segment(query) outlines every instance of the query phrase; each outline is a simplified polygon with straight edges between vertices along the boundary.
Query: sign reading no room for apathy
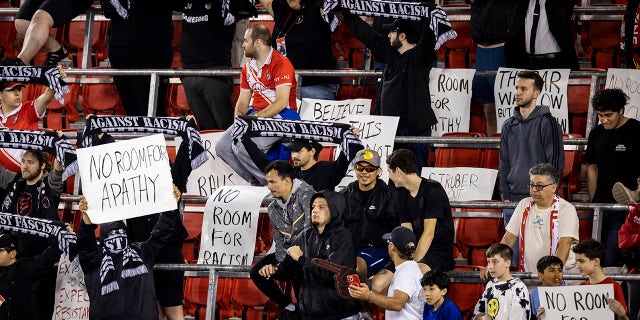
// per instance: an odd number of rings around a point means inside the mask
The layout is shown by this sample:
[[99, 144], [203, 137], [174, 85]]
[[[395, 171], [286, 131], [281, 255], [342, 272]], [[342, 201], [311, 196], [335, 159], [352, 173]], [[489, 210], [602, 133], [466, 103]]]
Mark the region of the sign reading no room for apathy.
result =
[[607, 299], [614, 297], [613, 284], [601, 284], [599, 285], [558, 286], [554, 287], [539, 287], [538, 292], [540, 304], [545, 308], [545, 319], [574, 320], [614, 320], [614, 312], [609, 308]]
[[433, 68], [430, 73], [429, 78], [429, 85], [431, 97], [431, 106], [436, 116], [438, 123], [432, 126], [432, 136], [440, 137], [443, 133], [454, 132], [468, 132], [470, 121], [470, 106], [472, 91], [472, 81], [475, 73], [475, 69], [447, 69]]
[[256, 237], [260, 206], [263, 199], [269, 192], [266, 187], [240, 186], [224, 186], [219, 188], [209, 197], [205, 207], [202, 229], [202, 236], [198, 264], [248, 265], [252, 264]]
[[83, 192], [88, 202], [88, 209], [87, 213], [93, 223], [102, 223], [131, 218], [176, 209], [177, 205], [173, 193], [173, 185], [164, 135], [159, 134], [92, 147], [78, 149], [77, 154]]

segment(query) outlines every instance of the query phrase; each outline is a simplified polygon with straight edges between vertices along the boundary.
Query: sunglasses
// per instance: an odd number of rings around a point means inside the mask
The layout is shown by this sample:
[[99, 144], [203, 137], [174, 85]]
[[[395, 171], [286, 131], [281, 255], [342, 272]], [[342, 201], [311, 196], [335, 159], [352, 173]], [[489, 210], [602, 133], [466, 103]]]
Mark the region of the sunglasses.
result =
[[528, 185], [530, 189], [535, 189], [537, 191], [541, 191], [546, 187], [551, 185], [555, 183], [549, 183], [551, 184], [542, 185], [534, 184], [530, 184]]
[[360, 164], [356, 164], [355, 166], [355, 170], [359, 172], [361, 172], [365, 171], [369, 173], [374, 172], [379, 168], [375, 166], [364, 166]]

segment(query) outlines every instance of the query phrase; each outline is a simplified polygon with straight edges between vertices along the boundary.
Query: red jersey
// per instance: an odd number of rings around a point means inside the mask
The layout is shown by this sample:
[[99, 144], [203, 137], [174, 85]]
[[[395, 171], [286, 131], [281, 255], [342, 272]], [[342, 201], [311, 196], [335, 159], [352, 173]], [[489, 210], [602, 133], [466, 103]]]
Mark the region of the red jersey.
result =
[[252, 108], [256, 110], [263, 110], [276, 100], [276, 88], [286, 85], [291, 87], [289, 95], [289, 103], [288, 108], [296, 111], [296, 94], [297, 82], [295, 78], [294, 68], [289, 60], [272, 48], [261, 69], [255, 59], [250, 59], [243, 65], [241, 77], [240, 90], [252, 90], [253, 103]]
[[604, 280], [598, 283], [590, 283], [588, 279], [583, 282], [579, 284], [581, 285], [602, 284], [609, 284], [609, 283], [613, 284], [614, 294], [614, 299], [618, 301], [624, 308], [625, 312], [628, 312], [626, 301], [624, 297], [624, 294], [621, 285], [616, 281], [608, 277], [607, 276]]
[[[45, 114], [38, 115], [36, 109], [34, 101], [30, 101], [20, 105], [10, 113], [6, 115], [0, 112], [0, 127], [21, 130], [38, 130], [38, 125], [39, 121]], [[3, 148], [0, 148], [0, 164], [8, 170], [15, 172], [20, 172], [20, 163], [24, 150]]]

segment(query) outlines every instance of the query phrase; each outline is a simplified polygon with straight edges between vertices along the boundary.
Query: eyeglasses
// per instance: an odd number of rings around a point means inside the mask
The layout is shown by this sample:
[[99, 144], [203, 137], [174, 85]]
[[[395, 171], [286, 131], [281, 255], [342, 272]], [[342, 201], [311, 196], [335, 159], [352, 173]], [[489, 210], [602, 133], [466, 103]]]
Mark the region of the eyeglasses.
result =
[[539, 184], [529, 184], [529, 189], [535, 189], [537, 191], [541, 191], [546, 187], [554, 184], [555, 183], [550, 183], [548, 184], [543, 185]]
[[375, 166], [364, 166], [360, 164], [356, 164], [355, 166], [355, 170], [359, 172], [361, 172], [365, 171], [369, 173], [376, 171], [379, 168]]

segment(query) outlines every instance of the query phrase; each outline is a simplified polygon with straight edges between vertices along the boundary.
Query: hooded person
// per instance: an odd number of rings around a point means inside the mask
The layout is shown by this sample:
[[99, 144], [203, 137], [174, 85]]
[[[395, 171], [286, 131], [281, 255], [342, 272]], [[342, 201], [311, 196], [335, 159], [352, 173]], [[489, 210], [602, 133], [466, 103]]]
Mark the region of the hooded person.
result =
[[[100, 245], [95, 240], [95, 233], [96, 225], [92, 224], [87, 214], [88, 205], [86, 199], [82, 196], [78, 207], [83, 214], [83, 220], [78, 231], [77, 246], [81, 267], [85, 276], [85, 282], [90, 301], [90, 320], [115, 319], [158, 320], [158, 314], [154, 284], [153, 267], [159, 254], [173, 235], [180, 222], [180, 215], [178, 210], [165, 212], [161, 214], [149, 238], [143, 242], [130, 243], [127, 233], [127, 228], [124, 222], [120, 221], [102, 224], [100, 230]], [[178, 202], [181, 196], [178, 188], [174, 186], [174, 196]]]
[[345, 198], [340, 194], [326, 189], [313, 195], [311, 201], [312, 226], [306, 229], [293, 240], [293, 244], [287, 251], [287, 258], [279, 271], [289, 272], [298, 267], [303, 276], [299, 298], [300, 311], [303, 319], [356, 319], [360, 308], [360, 302], [340, 296], [336, 288], [334, 273], [321, 267], [312, 264], [312, 259], [317, 258], [354, 269], [356, 265], [354, 244], [350, 232], [343, 226], [342, 217], [347, 208]]

